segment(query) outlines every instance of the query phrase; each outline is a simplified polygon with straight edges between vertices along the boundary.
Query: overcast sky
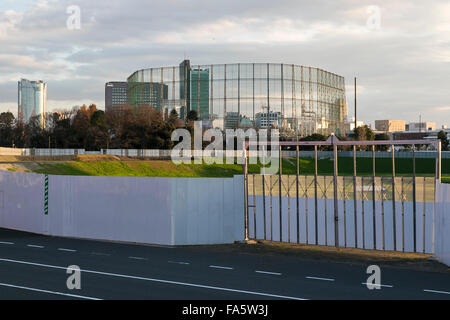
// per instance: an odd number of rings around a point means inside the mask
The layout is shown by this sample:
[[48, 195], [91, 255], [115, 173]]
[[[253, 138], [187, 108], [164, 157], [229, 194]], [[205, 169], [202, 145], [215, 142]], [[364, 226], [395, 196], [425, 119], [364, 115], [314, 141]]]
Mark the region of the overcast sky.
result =
[[[104, 108], [104, 82], [125, 79], [134, 71], [142, 68], [177, 65], [186, 56], [194, 64], [260, 62], [289, 63], [318, 67], [345, 77], [349, 116], [353, 117], [353, 77], [358, 77], [358, 118], [370, 123], [377, 119], [403, 119], [417, 122], [421, 113], [423, 120], [450, 125], [450, 2], [446, 0], [411, 1], [391, 0], [387, 1], [335, 0], [324, 1], [284, 0], [166, 0], [162, 1], [146, 0], [0, 0], [0, 111], [10, 110], [17, 114], [17, 82], [20, 78], [41, 79], [48, 83], [48, 108], [69, 108], [75, 105], [96, 103], [100, 108]], [[81, 9], [81, 28], [67, 28], [68, 13], [67, 8], [75, 5]]]

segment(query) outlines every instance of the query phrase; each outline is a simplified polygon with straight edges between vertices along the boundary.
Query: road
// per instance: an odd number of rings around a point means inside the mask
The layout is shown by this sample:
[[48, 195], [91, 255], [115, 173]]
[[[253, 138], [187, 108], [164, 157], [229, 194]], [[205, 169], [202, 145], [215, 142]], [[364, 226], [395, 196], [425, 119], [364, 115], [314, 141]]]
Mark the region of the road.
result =
[[[222, 246], [167, 247], [105, 242], [44, 236], [10, 230], [0, 229], [0, 299], [171, 299], [182, 300], [213, 299], [218, 300], [313, 299], [450, 299], [450, 270], [445, 268], [434, 270], [419, 270], [415, 267], [381, 266], [381, 290], [369, 290], [365, 284], [369, 276], [365, 271], [370, 263], [350, 261], [336, 261], [280, 252], [273, 250], [267, 253], [256, 246], [231, 245]], [[79, 266], [81, 270], [81, 290], [69, 290], [66, 285], [68, 276], [67, 268], [73, 265]]]

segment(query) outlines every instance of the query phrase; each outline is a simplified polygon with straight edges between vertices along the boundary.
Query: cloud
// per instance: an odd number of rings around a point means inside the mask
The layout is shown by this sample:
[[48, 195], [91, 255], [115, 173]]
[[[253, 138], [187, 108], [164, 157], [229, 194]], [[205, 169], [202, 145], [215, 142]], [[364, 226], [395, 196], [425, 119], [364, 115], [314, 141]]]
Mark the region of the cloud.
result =
[[[246, 0], [211, 1], [205, 0], [168, 0], [164, 1], [114, 0], [90, 1], [86, 0], [8, 1], [0, 4], [0, 110], [17, 104], [17, 81], [22, 77], [47, 80], [49, 100], [56, 101], [51, 105], [88, 103], [95, 100], [101, 107], [104, 96], [104, 83], [113, 80], [124, 80], [135, 70], [150, 67], [178, 65], [185, 55], [195, 64], [246, 62], [280, 62], [314, 66], [345, 76], [349, 109], [353, 111], [353, 77], [358, 77], [358, 113], [360, 118], [369, 122], [377, 118], [403, 118], [410, 121], [417, 119], [419, 114], [426, 115], [439, 123], [450, 123], [450, 114], [446, 108], [433, 106], [448, 106], [450, 96], [448, 91], [450, 54], [450, 4], [444, 0], [433, 0], [425, 2], [385, 1], [323, 0], [319, 4], [313, 0]], [[76, 4], [81, 8], [81, 30], [68, 30], [66, 7]], [[380, 30], [371, 30], [367, 24], [369, 17], [367, 8], [373, 4], [380, 8]]]

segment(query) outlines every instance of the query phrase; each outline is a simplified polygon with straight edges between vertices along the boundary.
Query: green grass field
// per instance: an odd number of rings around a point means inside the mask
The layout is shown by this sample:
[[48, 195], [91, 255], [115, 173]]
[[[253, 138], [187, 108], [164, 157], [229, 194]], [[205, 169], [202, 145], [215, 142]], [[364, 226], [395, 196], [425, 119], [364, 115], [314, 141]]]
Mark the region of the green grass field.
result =
[[[32, 171], [38, 173], [61, 175], [119, 176], [186, 177], [231, 177], [242, 173], [242, 166], [238, 164], [186, 164], [176, 165], [170, 161], [153, 160], [155, 161], [78, 161], [56, 162], [38, 162], [39, 167]], [[433, 176], [435, 171], [435, 164], [434, 159], [416, 159], [416, 172], [418, 176]], [[396, 175], [401, 176], [410, 176], [412, 172], [412, 160], [399, 158], [396, 162]], [[377, 176], [390, 176], [392, 172], [391, 159], [379, 158], [376, 162], [376, 170]], [[372, 158], [359, 158], [357, 161], [358, 175], [368, 176], [372, 175]], [[353, 175], [353, 159], [341, 157], [338, 169], [340, 175]], [[314, 175], [314, 161], [310, 158], [301, 158], [300, 163], [300, 175]], [[333, 175], [333, 162], [329, 159], [320, 159], [318, 163], [319, 175]], [[283, 159], [282, 174], [296, 174], [296, 169], [295, 159]], [[443, 159], [442, 169], [443, 181], [450, 182], [450, 159]], [[260, 173], [261, 164], [249, 164], [249, 173]]]

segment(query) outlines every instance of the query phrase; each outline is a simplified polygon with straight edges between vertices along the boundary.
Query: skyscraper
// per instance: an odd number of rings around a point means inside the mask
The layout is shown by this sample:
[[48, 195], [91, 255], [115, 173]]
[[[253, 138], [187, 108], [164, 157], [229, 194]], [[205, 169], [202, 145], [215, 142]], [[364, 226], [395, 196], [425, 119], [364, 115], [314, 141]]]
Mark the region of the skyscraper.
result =
[[34, 116], [39, 116], [39, 120], [42, 127], [45, 128], [46, 125], [45, 120], [46, 107], [47, 91], [47, 84], [41, 80], [37, 81], [30, 81], [26, 79], [22, 79], [18, 83], [18, 120], [25, 122], [29, 122], [30, 118]]
[[209, 69], [202, 69], [198, 68], [196, 69], [192, 69], [190, 73], [190, 110], [194, 110], [197, 112], [199, 119], [204, 120], [209, 120], [209, 73]]
[[179, 66], [179, 95], [181, 107], [182, 114], [180, 119], [185, 119], [187, 114], [190, 109], [190, 60], [184, 60]]

